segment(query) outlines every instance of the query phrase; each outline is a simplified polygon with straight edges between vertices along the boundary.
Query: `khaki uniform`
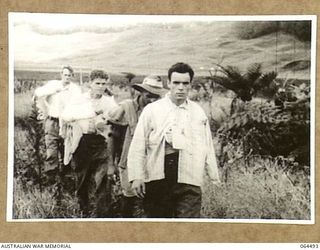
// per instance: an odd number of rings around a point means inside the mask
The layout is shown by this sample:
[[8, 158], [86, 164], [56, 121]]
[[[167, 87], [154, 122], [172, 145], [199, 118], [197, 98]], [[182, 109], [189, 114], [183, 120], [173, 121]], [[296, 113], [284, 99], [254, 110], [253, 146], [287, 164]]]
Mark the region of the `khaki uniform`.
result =
[[131, 187], [131, 184], [128, 179], [127, 158], [129, 149], [138, 120], [142, 110], [139, 106], [138, 101], [139, 95], [134, 99], [126, 100], [120, 103], [119, 104], [119, 108], [113, 112], [111, 116], [111, 120], [118, 124], [121, 124], [127, 127], [123, 144], [120, 160], [118, 164], [119, 168], [120, 181], [123, 195], [122, 206], [122, 213], [123, 217], [144, 217], [144, 212], [142, 206], [142, 201], [140, 198], [136, 197], [134, 192]]

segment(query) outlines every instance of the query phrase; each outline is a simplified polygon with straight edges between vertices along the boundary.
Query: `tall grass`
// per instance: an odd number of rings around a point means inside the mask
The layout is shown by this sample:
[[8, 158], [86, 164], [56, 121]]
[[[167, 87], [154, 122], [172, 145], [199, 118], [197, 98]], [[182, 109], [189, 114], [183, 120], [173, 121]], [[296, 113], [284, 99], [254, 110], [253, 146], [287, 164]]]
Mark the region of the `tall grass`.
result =
[[22, 93], [18, 93], [14, 95], [14, 117], [25, 118], [31, 115], [32, 109], [32, 95], [33, 95], [32, 91], [27, 91], [29, 92]]
[[13, 219], [27, 219], [60, 218], [76, 218], [81, 217], [81, 213], [78, 205], [77, 200], [74, 196], [68, 193], [64, 193], [64, 196], [60, 204], [59, 204], [54, 196], [51, 188], [45, 188], [41, 192], [37, 185], [35, 185], [31, 182], [24, 183], [21, 179], [15, 177], [13, 184]]
[[252, 219], [276, 219], [299, 220], [306, 220], [310, 219], [310, 198], [309, 179], [302, 177], [297, 181], [293, 183], [291, 174], [286, 172], [283, 165], [272, 159], [267, 158], [255, 157], [248, 161], [240, 160], [234, 162], [227, 166], [228, 170], [228, 177], [227, 182], [223, 182], [218, 185], [212, 185], [207, 177], [203, 189], [204, 190], [202, 208], [202, 216], [208, 218]]

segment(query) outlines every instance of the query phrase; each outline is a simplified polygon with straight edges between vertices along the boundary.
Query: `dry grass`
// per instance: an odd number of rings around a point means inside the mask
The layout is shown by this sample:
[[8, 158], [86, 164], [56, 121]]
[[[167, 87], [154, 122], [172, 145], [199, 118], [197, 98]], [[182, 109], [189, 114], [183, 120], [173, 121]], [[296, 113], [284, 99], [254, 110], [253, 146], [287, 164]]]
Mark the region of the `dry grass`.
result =
[[51, 218], [74, 218], [81, 217], [81, 215], [77, 201], [75, 197], [65, 192], [61, 204], [58, 204], [57, 199], [53, 196], [53, 192], [49, 188], [45, 188], [41, 193], [39, 187], [31, 182], [24, 183], [18, 179], [14, 179], [13, 196], [13, 217], [16, 219], [28, 219]]
[[299, 181], [294, 184], [289, 173], [286, 173], [282, 165], [278, 165], [274, 160], [260, 158], [260, 160], [255, 159], [246, 163], [243, 161], [236, 161], [228, 166], [228, 180], [218, 185], [212, 185], [207, 178], [203, 188], [204, 189], [202, 210], [203, 217], [210, 218], [254, 219], [273, 219], [306, 220], [310, 219], [310, 199], [309, 180], [302, 177]]

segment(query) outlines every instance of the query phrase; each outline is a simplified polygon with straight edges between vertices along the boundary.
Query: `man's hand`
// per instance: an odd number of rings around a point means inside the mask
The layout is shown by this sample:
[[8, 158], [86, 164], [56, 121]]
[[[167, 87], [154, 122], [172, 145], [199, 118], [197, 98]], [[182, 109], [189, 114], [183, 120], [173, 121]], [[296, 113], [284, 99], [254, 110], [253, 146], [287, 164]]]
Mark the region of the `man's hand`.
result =
[[113, 164], [109, 164], [107, 172], [107, 176], [109, 177], [113, 177], [114, 174], [116, 174], [116, 168]]
[[111, 182], [115, 184], [117, 181], [117, 176], [118, 172], [116, 167], [112, 164], [109, 164], [107, 172], [107, 176], [108, 180], [109, 180], [113, 181]]
[[145, 182], [144, 184], [143, 180], [134, 180], [132, 183], [132, 188], [135, 193], [136, 196], [140, 198], [144, 198], [146, 192], [145, 191]]
[[95, 128], [101, 132], [103, 132], [105, 128], [106, 125], [105, 122], [100, 122], [102, 121], [99, 122], [95, 124]]

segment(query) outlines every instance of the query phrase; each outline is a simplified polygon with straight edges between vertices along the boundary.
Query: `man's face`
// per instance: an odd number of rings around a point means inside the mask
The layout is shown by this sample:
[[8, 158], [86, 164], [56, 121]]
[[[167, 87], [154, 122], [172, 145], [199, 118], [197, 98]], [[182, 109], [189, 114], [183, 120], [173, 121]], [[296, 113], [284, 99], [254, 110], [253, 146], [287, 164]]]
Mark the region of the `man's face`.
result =
[[191, 87], [191, 81], [189, 73], [183, 73], [173, 72], [171, 76], [171, 80], [167, 82], [170, 89], [170, 95], [173, 102], [179, 105], [183, 103], [186, 99], [188, 95], [188, 93]]
[[91, 90], [93, 94], [103, 95], [107, 87], [107, 80], [102, 78], [97, 78], [93, 80], [92, 79], [90, 86]]
[[141, 101], [145, 107], [148, 104], [153, 102], [159, 99], [161, 97], [159, 96], [146, 91], [142, 91], [141, 94]]
[[72, 76], [72, 74], [69, 69], [63, 69], [63, 71], [61, 73], [61, 78], [63, 83], [70, 83]]

